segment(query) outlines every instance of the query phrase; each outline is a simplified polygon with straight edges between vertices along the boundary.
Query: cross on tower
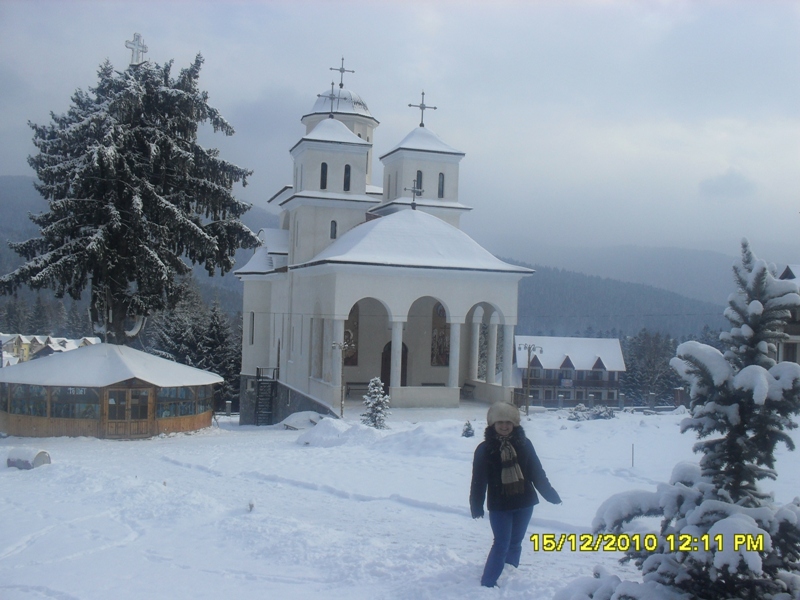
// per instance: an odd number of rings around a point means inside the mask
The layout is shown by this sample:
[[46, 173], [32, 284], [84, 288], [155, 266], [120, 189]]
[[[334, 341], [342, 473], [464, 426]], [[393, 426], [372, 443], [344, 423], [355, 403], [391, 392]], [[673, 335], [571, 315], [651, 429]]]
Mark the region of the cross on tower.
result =
[[340, 72], [340, 80], [339, 89], [343, 88], [343, 76], [345, 72], [354, 73], [356, 72], [353, 70], [348, 70], [344, 68], [344, 56], [341, 59], [341, 66], [338, 68], [329, 68], [329, 70], [336, 71]]
[[404, 188], [404, 191], [412, 191], [412, 199], [411, 206], [412, 210], [416, 210], [416, 197], [421, 196], [424, 191], [423, 189], [417, 187], [418, 185], [418, 180], [415, 178], [412, 182], [412, 188]]
[[132, 55], [130, 65], [135, 66], [141, 64], [143, 61], [141, 55], [147, 52], [148, 50], [147, 46], [143, 44], [143, 39], [139, 33], [134, 33], [133, 41], [125, 41], [125, 47], [132, 50]]
[[421, 118], [420, 127], [424, 127], [424, 109], [429, 108], [435, 110], [438, 108], [434, 106], [427, 106], [424, 102], [425, 93], [423, 89], [422, 94], [422, 99], [419, 105], [408, 104], [409, 107], [415, 107], [421, 109]]
[[333, 118], [333, 104], [337, 97], [334, 92], [334, 88], [335, 84], [332, 80], [331, 87], [331, 92], [328, 94], [318, 94], [317, 96], [321, 98], [325, 98], [329, 99], [331, 104], [329, 118]]

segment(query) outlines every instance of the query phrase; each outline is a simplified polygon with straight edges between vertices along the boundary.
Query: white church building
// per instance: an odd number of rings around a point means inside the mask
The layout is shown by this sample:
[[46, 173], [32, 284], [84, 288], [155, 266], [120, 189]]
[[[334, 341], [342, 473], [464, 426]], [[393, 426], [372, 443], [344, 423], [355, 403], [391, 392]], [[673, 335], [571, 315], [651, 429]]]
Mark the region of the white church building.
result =
[[[236, 274], [244, 284], [241, 423], [259, 423], [259, 404], [267, 403], [268, 423], [297, 410], [326, 408], [337, 415], [344, 395], [360, 398], [371, 378], [381, 377], [394, 407], [457, 406], [463, 390], [488, 402], [512, 399], [512, 366], [519, 280], [533, 271], [498, 260], [460, 229], [460, 216], [471, 208], [459, 202], [459, 165], [464, 153], [448, 145], [424, 125], [424, 95], [420, 106], [423, 122], [380, 159], [383, 166], [382, 188], [373, 184], [372, 149], [377, 122], [360, 96], [340, 86], [319, 96], [311, 111], [300, 118], [306, 132], [290, 150], [294, 165], [292, 181], [268, 201], [279, 213], [279, 229], [264, 230], [264, 243]], [[486, 349], [482, 379], [478, 379], [481, 341]], [[259, 392], [269, 379], [275, 380], [268, 393]]]

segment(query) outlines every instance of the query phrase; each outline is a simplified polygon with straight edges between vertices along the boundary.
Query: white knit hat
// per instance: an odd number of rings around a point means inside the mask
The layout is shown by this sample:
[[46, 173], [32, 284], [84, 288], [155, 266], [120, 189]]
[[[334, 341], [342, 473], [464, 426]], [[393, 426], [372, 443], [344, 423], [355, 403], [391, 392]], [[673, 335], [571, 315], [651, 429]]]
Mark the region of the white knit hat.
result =
[[515, 427], [520, 425], [520, 413], [517, 407], [512, 404], [504, 402], [497, 402], [490, 407], [487, 414], [487, 425], [492, 426], [499, 421], [510, 421]]

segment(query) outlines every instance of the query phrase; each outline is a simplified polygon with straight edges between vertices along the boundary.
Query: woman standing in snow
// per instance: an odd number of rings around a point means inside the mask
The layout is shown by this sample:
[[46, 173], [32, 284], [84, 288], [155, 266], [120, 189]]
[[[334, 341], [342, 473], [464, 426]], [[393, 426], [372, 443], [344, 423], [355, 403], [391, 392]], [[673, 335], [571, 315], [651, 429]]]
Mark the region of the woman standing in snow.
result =
[[483, 586], [494, 587], [506, 563], [518, 568], [521, 552], [521, 544], [531, 517], [534, 505], [538, 504], [537, 489], [550, 503], [561, 504], [561, 499], [548, 480], [531, 442], [527, 438], [520, 424], [520, 413], [515, 405], [500, 402], [492, 405], [488, 410], [485, 440], [475, 449], [470, 497], [471, 514], [473, 518], [482, 518], [484, 514], [483, 503], [488, 490], [487, 508], [494, 537], [494, 542], [487, 558], [481, 582]]

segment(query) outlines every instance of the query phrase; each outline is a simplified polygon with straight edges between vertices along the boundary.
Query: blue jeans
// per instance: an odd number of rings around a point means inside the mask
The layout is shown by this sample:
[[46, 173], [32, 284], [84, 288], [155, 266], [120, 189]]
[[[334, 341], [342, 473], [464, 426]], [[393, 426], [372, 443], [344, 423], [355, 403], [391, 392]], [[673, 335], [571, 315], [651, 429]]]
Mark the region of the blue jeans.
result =
[[489, 511], [489, 518], [494, 537], [494, 542], [487, 558], [481, 582], [482, 586], [493, 587], [496, 583], [503, 570], [505, 564], [510, 564], [514, 567], [518, 567], [522, 549], [521, 544], [526, 532], [533, 510], [533, 506], [513, 510], [503, 511]]

